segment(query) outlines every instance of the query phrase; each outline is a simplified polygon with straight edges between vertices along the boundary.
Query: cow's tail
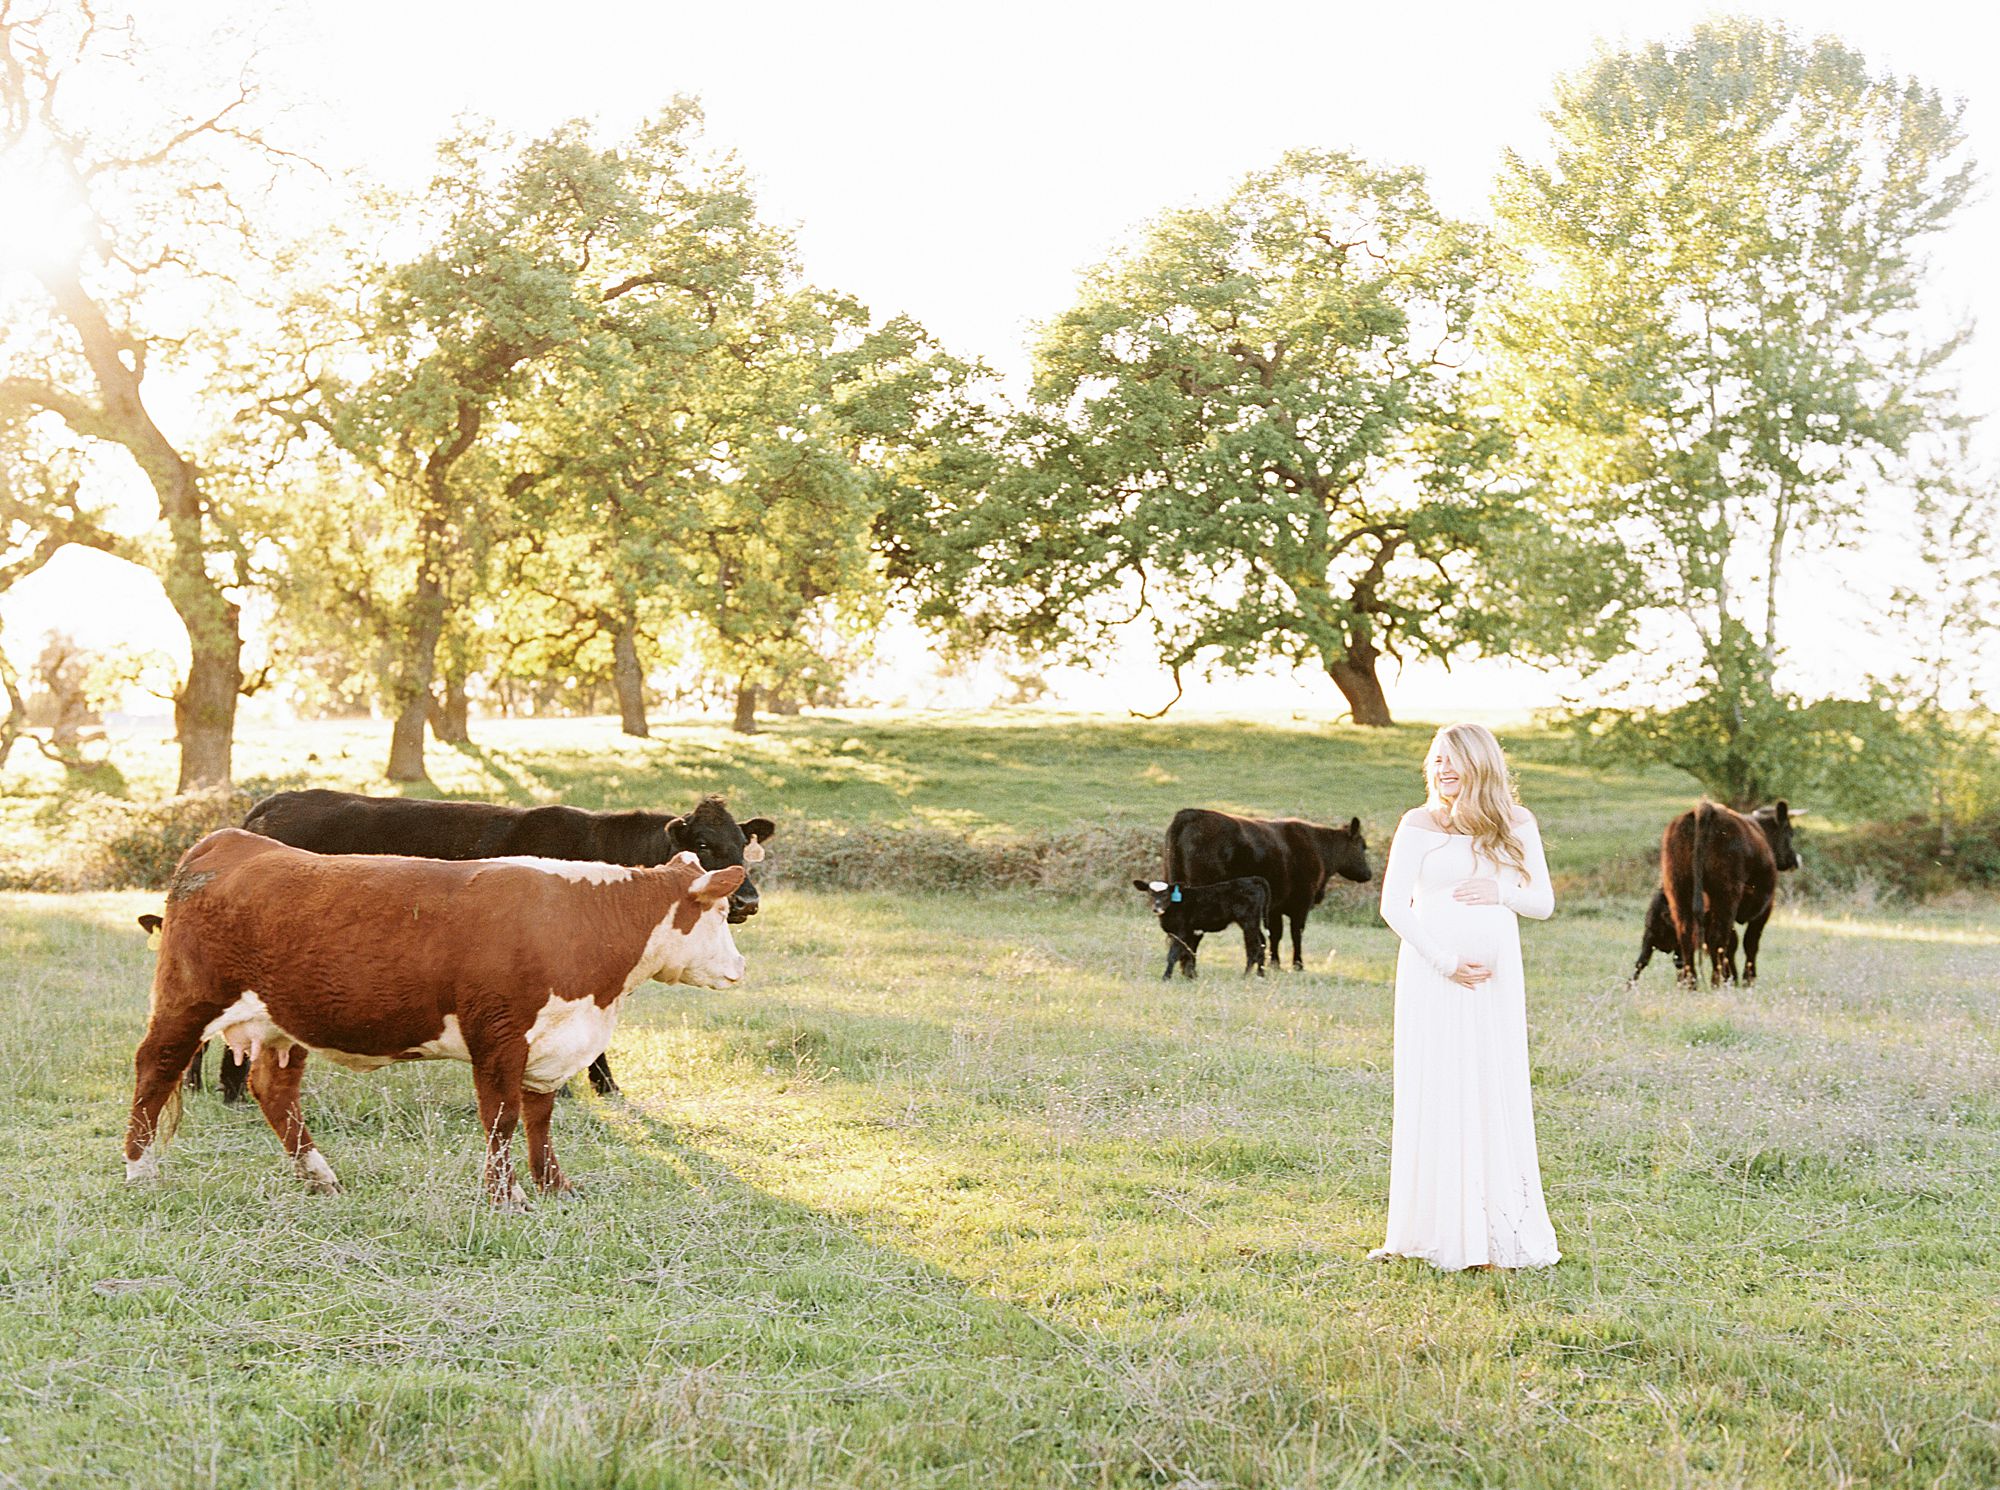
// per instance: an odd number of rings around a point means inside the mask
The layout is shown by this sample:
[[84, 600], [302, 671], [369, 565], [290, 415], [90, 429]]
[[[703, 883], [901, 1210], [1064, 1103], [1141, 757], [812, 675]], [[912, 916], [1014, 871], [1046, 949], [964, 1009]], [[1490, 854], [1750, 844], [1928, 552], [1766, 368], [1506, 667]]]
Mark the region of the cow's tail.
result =
[[1695, 809], [1690, 859], [1692, 885], [1688, 899], [1694, 933], [1694, 960], [1690, 964], [1690, 970], [1698, 982], [1700, 977], [1698, 963], [1706, 938], [1704, 875], [1704, 849], [1705, 831], [1715, 822], [1715, 806], [1704, 799]]
[[177, 1133], [182, 1114], [182, 1082], [177, 1077], [168, 1090], [167, 1096], [155, 1120], [152, 1143], [163, 1148], [172, 1142]]

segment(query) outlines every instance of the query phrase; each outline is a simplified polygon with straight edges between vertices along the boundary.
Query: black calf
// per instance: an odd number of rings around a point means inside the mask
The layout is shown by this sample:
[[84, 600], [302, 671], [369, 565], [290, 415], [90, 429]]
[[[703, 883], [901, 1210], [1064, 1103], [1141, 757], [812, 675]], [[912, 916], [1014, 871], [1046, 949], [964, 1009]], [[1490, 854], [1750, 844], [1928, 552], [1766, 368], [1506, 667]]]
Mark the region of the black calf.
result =
[[1133, 887], [1150, 896], [1154, 913], [1168, 939], [1168, 959], [1163, 979], [1170, 979], [1178, 962], [1187, 978], [1195, 977], [1197, 949], [1203, 933], [1220, 931], [1235, 923], [1243, 929], [1247, 974], [1253, 967], [1260, 977], [1265, 973], [1265, 926], [1270, 902], [1270, 886], [1263, 877], [1249, 876], [1201, 886], [1133, 879]]
[[1677, 974], [1684, 966], [1677, 933], [1664, 889], [1657, 889], [1648, 908], [1641, 947], [1630, 980], [1635, 982], [1647, 966], [1655, 952], [1666, 952], [1672, 955]]

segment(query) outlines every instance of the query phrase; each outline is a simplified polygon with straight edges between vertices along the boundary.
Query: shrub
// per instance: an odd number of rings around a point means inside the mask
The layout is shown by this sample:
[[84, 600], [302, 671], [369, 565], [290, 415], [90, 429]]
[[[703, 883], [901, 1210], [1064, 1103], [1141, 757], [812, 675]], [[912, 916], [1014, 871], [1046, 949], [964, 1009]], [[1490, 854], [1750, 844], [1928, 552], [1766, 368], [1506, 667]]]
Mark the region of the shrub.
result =
[[1060, 831], [1038, 838], [1008, 837], [978, 838], [926, 826], [866, 824], [845, 828], [809, 826], [788, 829], [759, 878], [762, 884], [842, 889], [944, 891], [986, 889], [1028, 889], [1065, 896], [1108, 895], [1125, 888], [1131, 877], [1158, 873], [1162, 836], [1158, 826], [1113, 823]]
[[65, 802], [58, 831], [52, 836], [50, 861], [14, 870], [8, 876], [25, 887], [75, 889], [120, 888], [163, 888], [181, 856], [207, 833], [239, 824], [256, 797], [237, 788], [193, 792], [153, 802], [138, 803], [99, 794], [78, 794]]

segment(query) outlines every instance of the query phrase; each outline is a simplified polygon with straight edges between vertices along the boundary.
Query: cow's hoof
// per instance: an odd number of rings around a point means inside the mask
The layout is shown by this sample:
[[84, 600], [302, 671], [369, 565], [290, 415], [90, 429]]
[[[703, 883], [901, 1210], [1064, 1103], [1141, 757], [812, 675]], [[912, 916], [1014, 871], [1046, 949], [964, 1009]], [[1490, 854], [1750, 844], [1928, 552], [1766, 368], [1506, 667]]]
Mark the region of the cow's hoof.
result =
[[622, 1088], [613, 1080], [600, 1085], [594, 1081], [590, 1084], [597, 1095], [606, 1097], [622, 1095]]
[[503, 1215], [521, 1215], [530, 1213], [534, 1208], [524, 1189], [518, 1182], [513, 1183], [507, 1197], [503, 1200], [495, 1200], [494, 1207], [496, 1213]]
[[155, 1181], [160, 1178], [160, 1159], [152, 1146], [148, 1145], [137, 1160], [126, 1160], [126, 1180], [128, 1184], [141, 1184]]
[[322, 1153], [316, 1149], [310, 1149], [300, 1156], [297, 1162], [298, 1172], [308, 1191], [315, 1194], [332, 1195], [341, 1193], [342, 1188], [333, 1169]]

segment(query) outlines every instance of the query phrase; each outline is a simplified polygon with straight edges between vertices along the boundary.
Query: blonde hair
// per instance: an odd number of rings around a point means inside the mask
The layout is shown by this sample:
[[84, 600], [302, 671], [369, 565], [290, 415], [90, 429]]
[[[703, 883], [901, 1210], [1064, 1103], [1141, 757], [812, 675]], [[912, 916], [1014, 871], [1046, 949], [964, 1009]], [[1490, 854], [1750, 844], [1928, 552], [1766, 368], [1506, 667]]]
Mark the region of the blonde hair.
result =
[[[1426, 806], [1436, 820], [1474, 839], [1474, 847], [1494, 863], [1526, 873], [1526, 855], [1513, 825], [1513, 809], [1519, 800], [1498, 739], [1483, 724], [1459, 723], [1440, 727], [1426, 751], [1423, 768], [1427, 791]], [[1434, 759], [1441, 746], [1458, 768], [1460, 783], [1457, 795], [1448, 803], [1440, 796], [1435, 782]]]

